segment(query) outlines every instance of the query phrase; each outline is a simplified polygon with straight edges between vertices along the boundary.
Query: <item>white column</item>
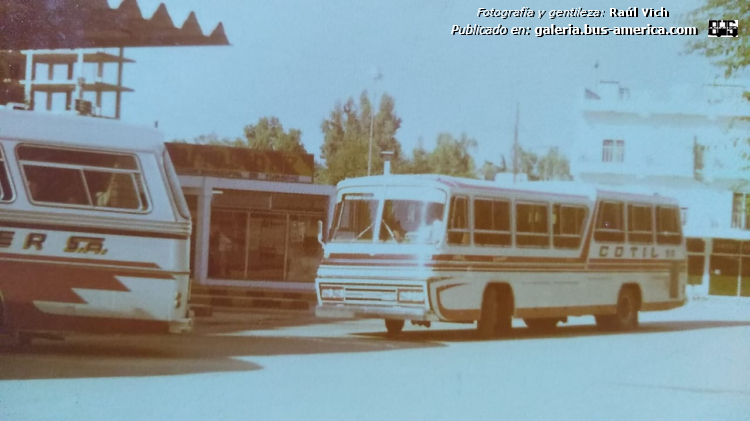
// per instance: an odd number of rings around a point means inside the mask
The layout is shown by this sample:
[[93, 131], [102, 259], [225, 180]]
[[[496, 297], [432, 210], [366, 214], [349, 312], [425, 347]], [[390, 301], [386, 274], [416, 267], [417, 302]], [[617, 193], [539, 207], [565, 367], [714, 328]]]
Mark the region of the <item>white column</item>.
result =
[[24, 90], [25, 88], [25, 100], [30, 104], [34, 101], [31, 97], [33, 78], [34, 73], [33, 70], [34, 63], [33, 62], [33, 50], [29, 50], [24, 53], [26, 54], [25, 83]]
[[196, 233], [195, 239], [194, 270], [194, 277], [198, 284], [205, 284], [208, 274], [210, 224], [211, 218], [212, 194], [212, 187], [205, 177], [203, 179], [203, 185], [197, 197], [197, 211], [196, 220], [193, 228]]
[[696, 286], [697, 288], [696, 292], [698, 296], [705, 297], [709, 296], [710, 270], [710, 262], [713, 246], [713, 238], [706, 238], [705, 241], [704, 255], [705, 255], [703, 275], [701, 284]]

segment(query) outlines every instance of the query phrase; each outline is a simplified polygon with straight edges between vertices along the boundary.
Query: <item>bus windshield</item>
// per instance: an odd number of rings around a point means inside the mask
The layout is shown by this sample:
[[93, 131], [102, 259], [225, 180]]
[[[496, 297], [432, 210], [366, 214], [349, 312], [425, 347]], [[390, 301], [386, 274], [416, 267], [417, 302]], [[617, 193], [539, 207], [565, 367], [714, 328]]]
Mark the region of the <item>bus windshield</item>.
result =
[[[439, 242], [443, 229], [444, 200], [445, 194], [441, 192], [434, 192], [425, 196], [425, 192], [406, 191], [390, 191], [383, 200], [370, 193], [354, 193], [344, 194], [336, 207], [331, 242], [388, 242], [412, 244], [427, 244]], [[419, 197], [423, 200], [413, 200], [412, 197]], [[382, 214], [377, 213], [382, 209]]]
[[345, 194], [336, 207], [334, 219], [335, 224], [333, 234], [331, 238], [332, 241], [372, 241], [378, 205], [377, 201], [372, 194]]
[[422, 244], [435, 242], [440, 239], [438, 235], [442, 225], [444, 205], [441, 203], [412, 200], [385, 200], [379, 239], [384, 242], [393, 241], [400, 243], [415, 243]]

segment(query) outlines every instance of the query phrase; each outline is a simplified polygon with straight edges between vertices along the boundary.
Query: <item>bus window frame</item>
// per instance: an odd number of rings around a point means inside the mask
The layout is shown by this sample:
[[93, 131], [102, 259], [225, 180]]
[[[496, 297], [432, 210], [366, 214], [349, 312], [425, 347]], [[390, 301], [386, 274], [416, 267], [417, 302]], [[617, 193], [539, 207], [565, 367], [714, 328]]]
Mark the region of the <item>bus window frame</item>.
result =
[[3, 200], [2, 197], [4, 195], [4, 191], [0, 183], [0, 204], [5, 205], [14, 203], [16, 200], [18, 195], [17, 194], [16, 188], [10, 169], [9, 162], [7, 158], [8, 155], [5, 153], [3, 144], [0, 142], [0, 171], [3, 171], [4, 174], [10, 187], [10, 200]]
[[[17, 166], [19, 170], [28, 202], [35, 206], [54, 208], [85, 210], [89, 211], [136, 215], [147, 215], [153, 212], [154, 204], [138, 154], [133, 152], [114, 151], [103, 148], [72, 147], [35, 143], [19, 142], [14, 149]], [[24, 162], [31, 166], [75, 169], [80, 172], [84, 182], [83, 186], [86, 190], [87, 195], [91, 201], [91, 205], [85, 205], [38, 201], [33, 198], [27, 177], [24, 168]], [[148, 202], [148, 206], [145, 210], [137, 209], [129, 209], [99, 206], [95, 206], [86, 182], [84, 173], [86, 170], [97, 171], [115, 170], [109, 172], [132, 174], [134, 184], [138, 186], [135, 174], [140, 175], [142, 191]], [[26, 146], [36, 148], [56, 150], [65, 150], [73, 152], [82, 152], [129, 156], [133, 158], [137, 169], [118, 169], [106, 167], [85, 166], [78, 164], [64, 164], [41, 161], [33, 161], [21, 160], [19, 156], [19, 149]], [[142, 202], [140, 196], [138, 202]]]
[[[658, 245], [680, 245], [684, 240], [684, 234], [682, 230], [682, 224], [680, 219], [681, 213], [680, 209], [678, 206], [667, 204], [656, 204], [654, 207], [654, 215], [655, 243]], [[659, 225], [658, 210], [660, 208], [670, 209], [675, 212], [675, 215], [677, 219], [677, 232], [666, 232], [666, 234], [660, 233], [658, 223]], [[660, 241], [660, 239], [665, 237], [676, 237], [678, 241]]]
[[[513, 210], [515, 224], [513, 228], [514, 236], [514, 243], [516, 248], [550, 249], [552, 244], [552, 234], [551, 219], [552, 213], [550, 201], [539, 201], [527, 200], [515, 200]], [[547, 209], [544, 213], [546, 216], [546, 233], [520, 232], [518, 229], [519, 216], [518, 215], [518, 205], [543, 206]], [[546, 245], [530, 244], [521, 244], [518, 236], [546, 238]]]
[[[473, 228], [471, 237], [475, 246], [482, 247], [494, 247], [511, 248], [514, 246], [513, 225], [513, 201], [509, 199], [487, 196], [476, 196], [472, 198], [472, 212]], [[476, 224], [476, 201], [481, 201], [490, 202], [491, 206], [491, 215], [494, 227], [494, 202], [499, 202], [507, 204], [508, 208], [508, 225], [509, 229], [506, 231], [477, 229]], [[508, 239], [507, 244], [502, 244], [482, 243], [478, 242], [476, 236], [478, 234], [483, 234], [501, 236], [507, 236]]]
[[[590, 212], [589, 207], [583, 204], [577, 204], [561, 202], [554, 202], [550, 208], [552, 215], [552, 227], [551, 231], [552, 235], [552, 247], [556, 249], [564, 249], [569, 250], [580, 249], [581, 245], [582, 245]], [[561, 225], [561, 234], [556, 234], [554, 228], [555, 222], [554, 215], [555, 207], [557, 206], [561, 209], [558, 218], [562, 219], [562, 208], [575, 208], [583, 210], [583, 217], [580, 228], [579, 234], [575, 235], [571, 234], [562, 234], [562, 222]], [[577, 244], [574, 246], [567, 246], [557, 245], [557, 238], [564, 240], [569, 239], [577, 239]]]
[[[656, 206], [652, 203], [642, 202], [626, 202], [626, 215], [627, 213], [626, 224], [627, 228], [626, 233], [626, 241], [630, 243], [650, 245], [655, 243], [655, 234], [656, 230], [655, 211]], [[639, 231], [631, 230], [631, 207], [650, 207], [651, 231]], [[639, 236], [644, 236], [649, 233], [650, 240], [646, 241], [636, 238]], [[635, 235], [635, 239], [630, 237]]]
[[[446, 244], [450, 246], [473, 246], [472, 230], [473, 222], [473, 214], [472, 199], [469, 194], [457, 194], [455, 195], [451, 195], [448, 201], [448, 216], [446, 226]], [[452, 228], [453, 212], [453, 207], [454, 201], [460, 199], [465, 200], [465, 208], [466, 228], [454, 229]], [[451, 240], [451, 233], [453, 232], [462, 234], [461, 241], [457, 242]]]
[[[622, 244], [625, 243], [627, 222], [625, 208], [626, 200], [606, 199], [599, 199], [596, 205], [596, 211], [593, 228], [593, 239], [598, 242]], [[604, 211], [604, 204], [620, 204], [620, 219], [622, 223], [621, 229], [600, 228], [599, 225], [600, 216]], [[617, 237], [614, 239], [604, 238], [600, 237], [603, 235], [612, 235]]]

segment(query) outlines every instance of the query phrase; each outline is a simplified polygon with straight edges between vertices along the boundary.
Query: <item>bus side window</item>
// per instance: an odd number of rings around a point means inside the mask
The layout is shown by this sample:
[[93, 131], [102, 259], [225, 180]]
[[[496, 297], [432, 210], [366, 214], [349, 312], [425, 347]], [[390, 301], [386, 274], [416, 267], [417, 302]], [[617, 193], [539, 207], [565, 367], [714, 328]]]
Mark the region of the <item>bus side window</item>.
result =
[[510, 246], [512, 242], [510, 228], [510, 202], [502, 200], [474, 199], [474, 243], [478, 245], [503, 246]]
[[586, 219], [587, 208], [583, 206], [579, 206], [555, 204], [553, 207], [553, 245], [557, 248], [577, 248], [580, 246]]
[[653, 243], [653, 207], [650, 205], [640, 205], [628, 204], [628, 241], [638, 243]]
[[549, 247], [548, 205], [544, 204], [516, 203], [516, 244], [519, 246], [544, 247]]
[[451, 197], [449, 214], [448, 237], [448, 243], [454, 245], [467, 245], [470, 241], [469, 237], [468, 216], [468, 199], [465, 197]]
[[4, 157], [4, 153], [2, 148], [0, 145], [0, 202], [11, 202], [14, 198], [14, 192], [13, 188], [8, 171], [6, 162]]
[[623, 209], [625, 205], [621, 202], [603, 201], [599, 203], [594, 238], [596, 241], [609, 242], [624, 242], [625, 238], [624, 225], [624, 214]]
[[657, 234], [656, 239], [658, 244], [681, 244], [682, 240], [680, 217], [679, 218], [680, 213], [678, 208], [669, 206], [656, 206], [656, 228]]

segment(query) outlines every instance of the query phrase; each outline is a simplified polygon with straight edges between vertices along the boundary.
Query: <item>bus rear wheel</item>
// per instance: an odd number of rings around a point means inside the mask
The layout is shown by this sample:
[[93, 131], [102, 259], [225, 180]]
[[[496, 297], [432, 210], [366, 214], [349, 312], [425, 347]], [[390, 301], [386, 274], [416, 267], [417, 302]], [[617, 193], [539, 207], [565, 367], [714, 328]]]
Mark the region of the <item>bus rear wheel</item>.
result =
[[541, 332], [546, 332], [554, 330], [560, 320], [557, 318], [530, 318], [528, 319], [524, 319], [524, 323], [526, 324], [528, 328], [534, 331]]
[[623, 288], [618, 297], [616, 314], [612, 315], [603, 315], [595, 316], [596, 323], [598, 327], [605, 330], [626, 331], [637, 329], [639, 322], [639, 301], [637, 291], [633, 288]]
[[404, 328], [405, 322], [404, 320], [392, 319], [385, 319], [385, 324], [387, 331], [390, 336], [394, 336], [400, 334]]

